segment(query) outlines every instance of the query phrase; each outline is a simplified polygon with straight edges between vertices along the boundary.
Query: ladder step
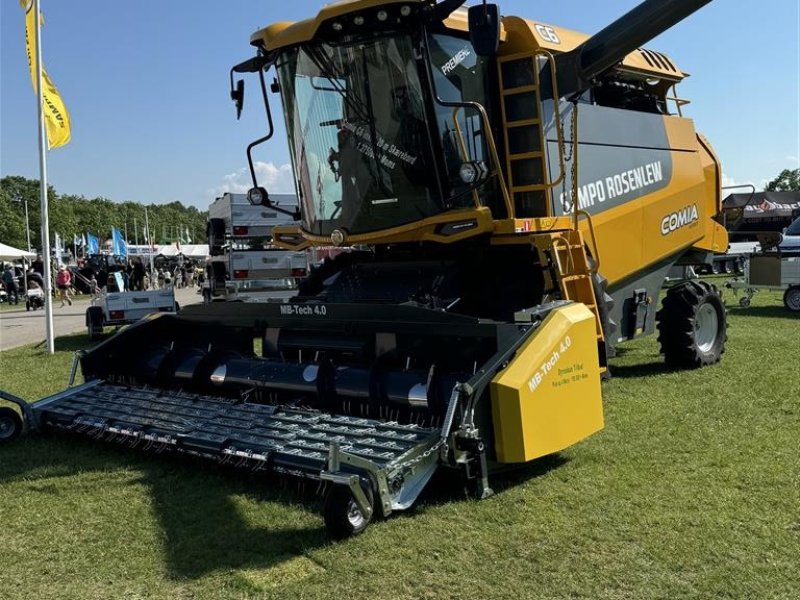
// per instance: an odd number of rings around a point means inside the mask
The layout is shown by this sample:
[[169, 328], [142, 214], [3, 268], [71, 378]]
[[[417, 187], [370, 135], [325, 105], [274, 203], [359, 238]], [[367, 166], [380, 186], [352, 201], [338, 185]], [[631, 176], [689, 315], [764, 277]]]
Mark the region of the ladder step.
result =
[[511, 186], [510, 189], [511, 192], [524, 192], [541, 191], [545, 191], [548, 189], [546, 185], [542, 184], [531, 184], [533, 185]]
[[501, 92], [502, 95], [505, 96], [521, 93], [535, 92], [539, 90], [537, 85], [526, 85], [510, 88], [504, 88]]
[[540, 158], [543, 156], [543, 152], [539, 151], [532, 151], [534, 152], [514, 153], [509, 153], [508, 158], [513, 161], [514, 160], [518, 160], [536, 158]]
[[539, 118], [532, 118], [528, 119], [522, 119], [511, 121], [506, 122], [506, 128], [510, 129], [513, 128], [529, 126], [538, 126], [541, 122]]

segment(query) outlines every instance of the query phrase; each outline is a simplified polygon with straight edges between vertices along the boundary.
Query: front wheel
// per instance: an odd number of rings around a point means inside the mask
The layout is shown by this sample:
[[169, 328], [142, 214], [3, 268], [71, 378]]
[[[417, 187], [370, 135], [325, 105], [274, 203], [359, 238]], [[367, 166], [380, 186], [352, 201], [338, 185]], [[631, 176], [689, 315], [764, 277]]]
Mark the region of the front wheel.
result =
[[669, 290], [657, 315], [659, 335], [658, 339], [667, 364], [672, 366], [686, 368], [696, 368], [718, 362], [724, 352], [727, 335], [726, 310], [719, 290], [711, 283], [700, 281], [689, 281], [674, 287]]
[[12, 441], [18, 437], [22, 433], [23, 427], [23, 419], [16, 411], [8, 407], [0, 407], [0, 444]]
[[374, 514], [374, 497], [370, 486], [361, 484], [371, 510], [370, 514], [365, 514], [359, 507], [349, 487], [342, 485], [333, 485], [326, 496], [323, 512], [323, 517], [328, 535], [335, 540], [342, 540], [362, 533], [369, 525]]
[[785, 291], [783, 299], [784, 305], [787, 309], [793, 312], [800, 312], [800, 286], [792, 286]]

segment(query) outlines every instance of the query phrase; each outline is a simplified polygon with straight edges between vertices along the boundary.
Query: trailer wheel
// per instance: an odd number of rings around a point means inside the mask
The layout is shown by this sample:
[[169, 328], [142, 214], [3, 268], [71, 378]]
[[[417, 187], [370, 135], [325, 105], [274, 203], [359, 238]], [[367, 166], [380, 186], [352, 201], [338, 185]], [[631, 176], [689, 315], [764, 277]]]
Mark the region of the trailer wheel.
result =
[[751, 300], [748, 296], [744, 296], [739, 299], [739, 306], [743, 308], [748, 308], [751, 304]]
[[667, 293], [661, 309], [657, 314], [659, 335], [658, 339], [667, 364], [674, 367], [695, 368], [718, 362], [724, 352], [727, 335], [726, 310], [720, 293], [716, 286], [704, 281], [690, 281], [671, 288]]
[[0, 407], [0, 444], [12, 441], [18, 437], [22, 433], [23, 427], [23, 419], [16, 411], [8, 407]]
[[323, 516], [327, 532], [331, 539], [341, 540], [358, 535], [364, 531], [370, 523], [374, 514], [374, 499], [371, 487], [362, 483], [362, 488], [369, 504], [373, 509], [372, 515], [365, 515], [358, 506], [349, 488], [345, 485], [333, 485], [327, 493], [323, 510]]
[[800, 286], [792, 286], [785, 291], [783, 298], [784, 306], [789, 310], [793, 312], [800, 312]]
[[102, 308], [97, 306], [93, 306], [86, 309], [86, 322], [88, 333], [89, 340], [96, 340], [103, 332], [103, 315]]

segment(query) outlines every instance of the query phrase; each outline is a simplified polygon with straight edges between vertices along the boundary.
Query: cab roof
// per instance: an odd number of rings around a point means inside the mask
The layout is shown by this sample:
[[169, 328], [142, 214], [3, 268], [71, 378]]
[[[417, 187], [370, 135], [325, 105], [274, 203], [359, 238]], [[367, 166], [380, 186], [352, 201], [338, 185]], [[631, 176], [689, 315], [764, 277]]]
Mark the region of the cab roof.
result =
[[[258, 30], [251, 35], [250, 44], [271, 52], [309, 42], [315, 38], [323, 25], [353, 13], [368, 13], [384, 9], [397, 11], [405, 5], [417, 13], [428, 1], [424, 0], [389, 1], [385, 0], [339, 0], [324, 5], [314, 17], [296, 22], [278, 22]], [[513, 16], [503, 16], [501, 24], [501, 46], [498, 55], [520, 54], [540, 49], [559, 54], [572, 50], [590, 38], [588, 34], [541, 22]], [[652, 77], [677, 82], [688, 76], [665, 54], [644, 48], [640, 48], [627, 55], [617, 69], [637, 76]], [[447, 28], [462, 33], [468, 32], [467, 9], [461, 8], [452, 13], [443, 23]]]

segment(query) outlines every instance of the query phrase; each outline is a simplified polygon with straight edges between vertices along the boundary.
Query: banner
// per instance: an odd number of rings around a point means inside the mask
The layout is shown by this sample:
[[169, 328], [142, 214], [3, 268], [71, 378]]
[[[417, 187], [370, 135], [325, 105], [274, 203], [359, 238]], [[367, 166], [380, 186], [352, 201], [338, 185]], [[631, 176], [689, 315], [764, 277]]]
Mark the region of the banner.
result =
[[[49, 77], [42, 62], [43, 100], [43, 109], [49, 149], [57, 148], [68, 143], [71, 138], [71, 126], [69, 114], [55, 86]], [[34, 13], [34, 0], [20, 0], [20, 6], [25, 10], [26, 34], [26, 48], [30, 74], [34, 90], [38, 95], [37, 76], [35, 66], [36, 44], [36, 29], [37, 25]]]
[[121, 257], [126, 258], [128, 254], [127, 244], [121, 231], [115, 228], [112, 228], [112, 254]]
[[99, 254], [100, 250], [99, 239], [95, 236], [91, 234], [87, 234], [87, 254]]

